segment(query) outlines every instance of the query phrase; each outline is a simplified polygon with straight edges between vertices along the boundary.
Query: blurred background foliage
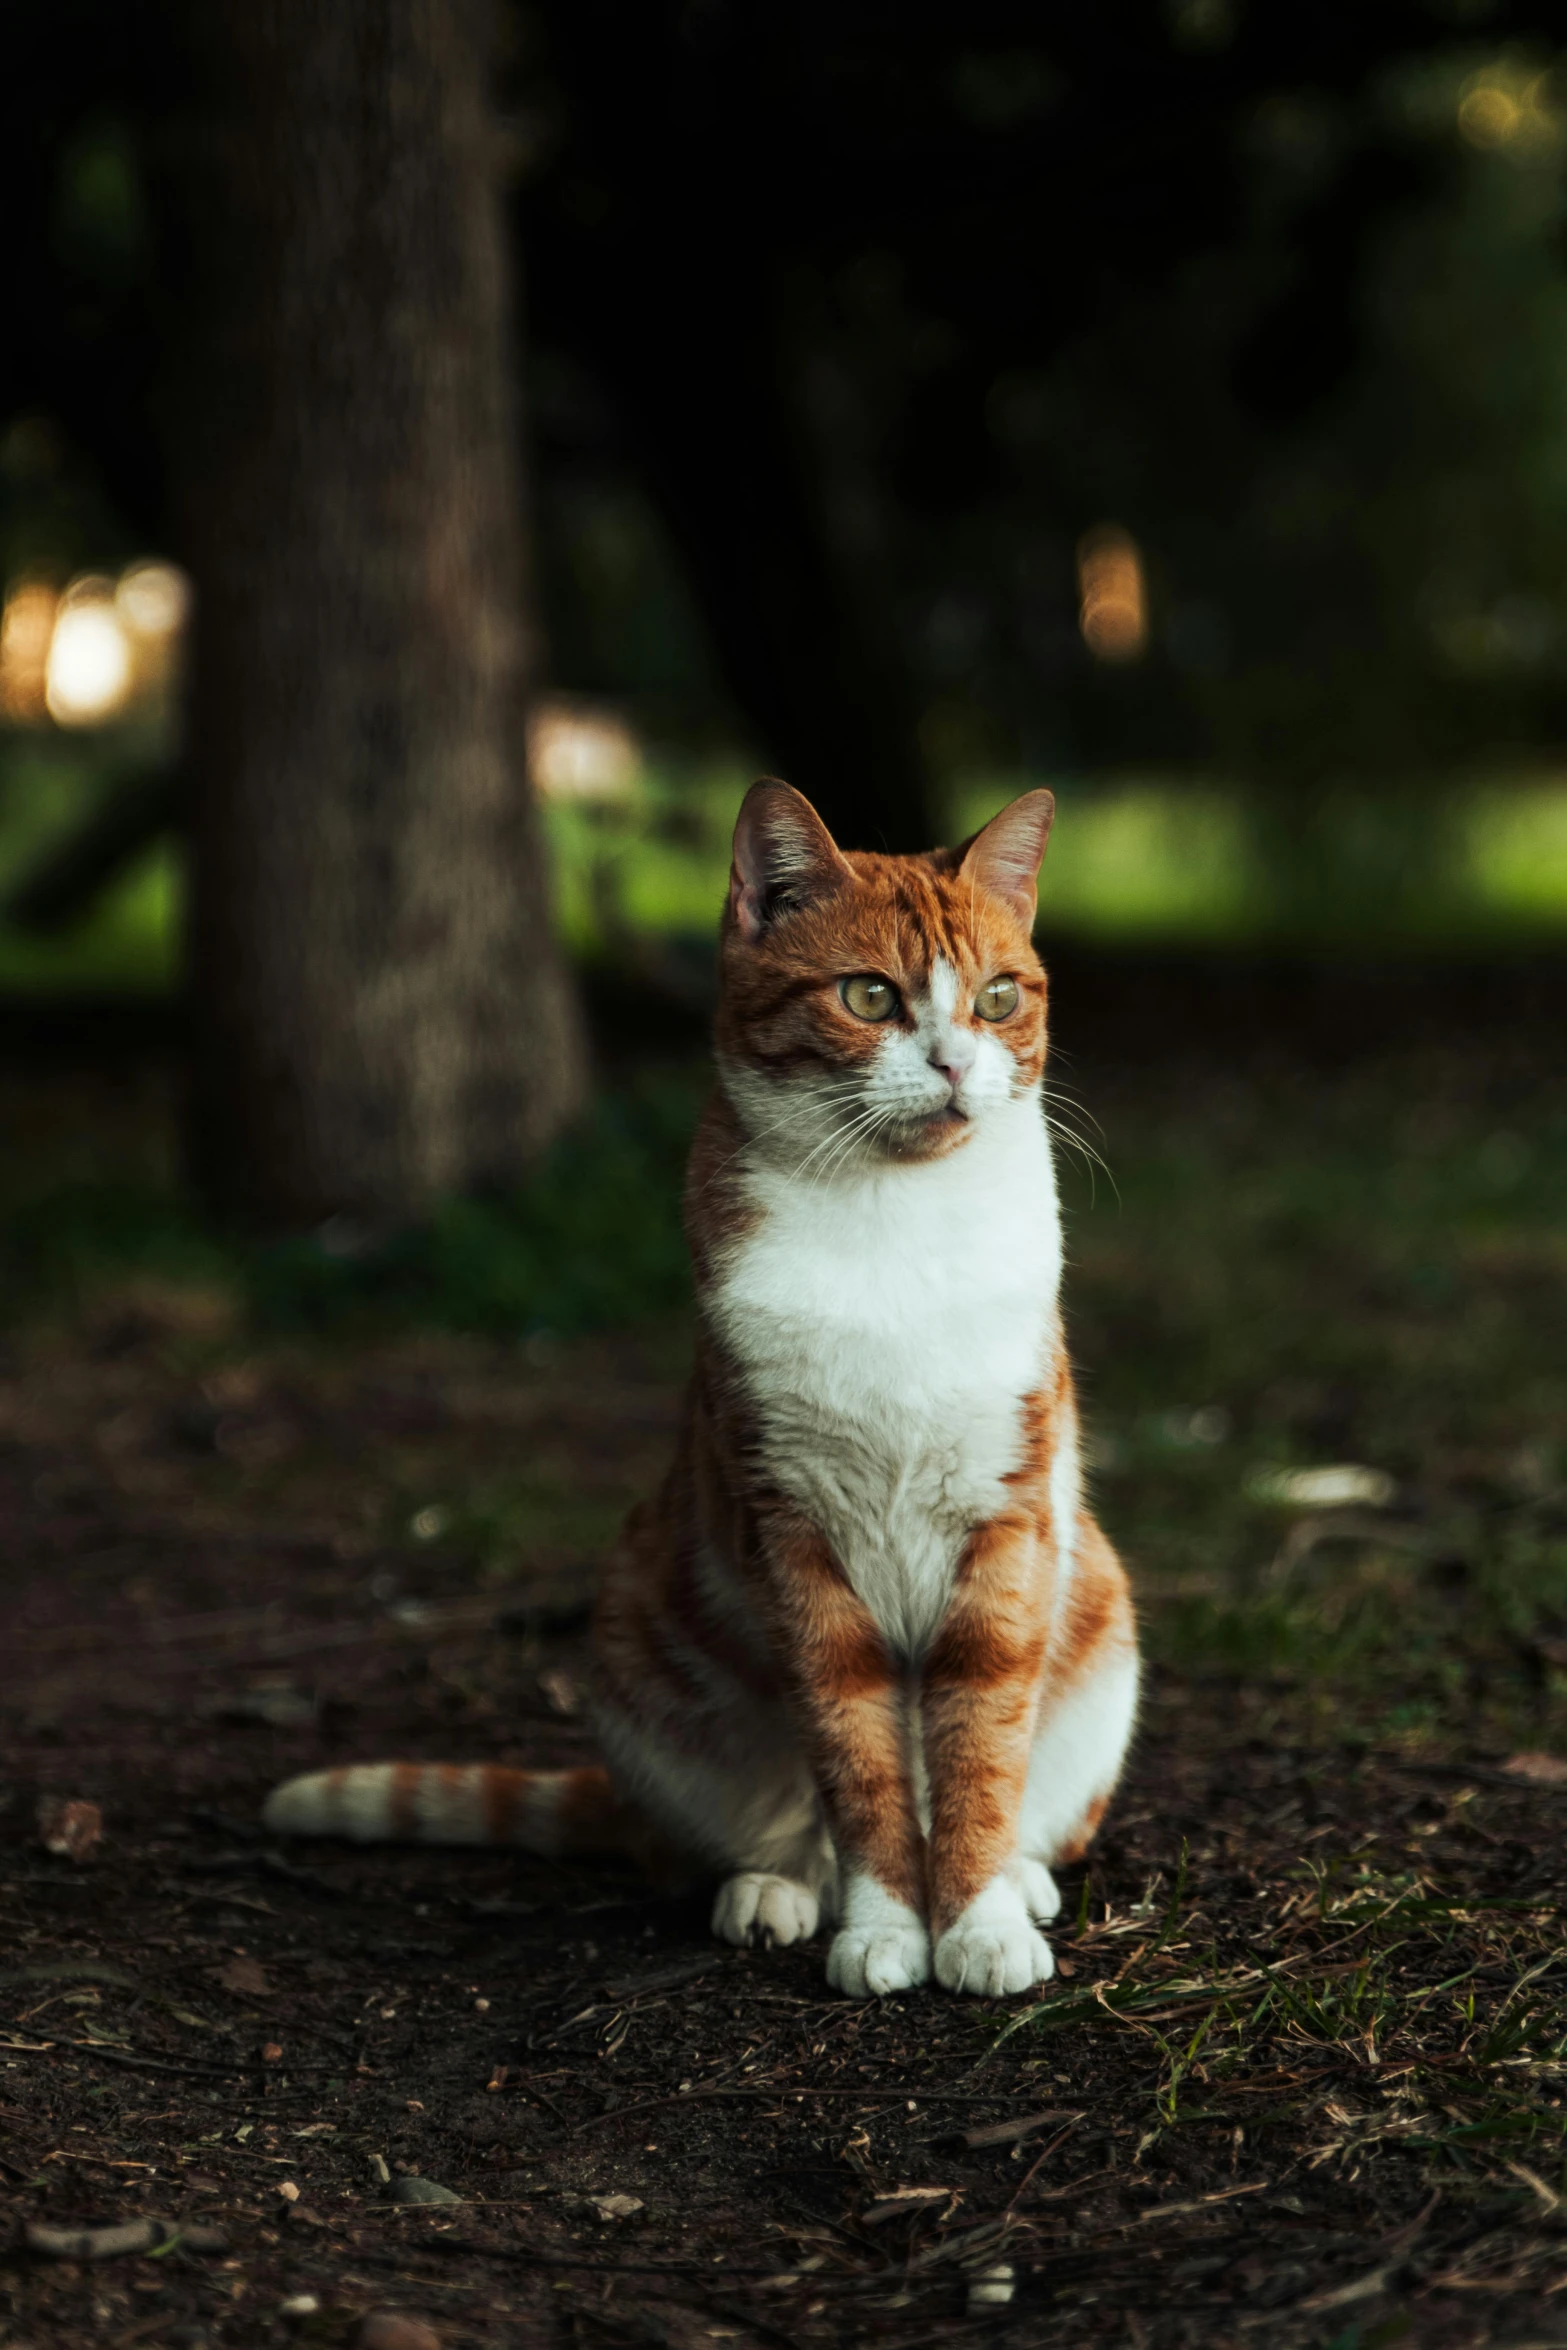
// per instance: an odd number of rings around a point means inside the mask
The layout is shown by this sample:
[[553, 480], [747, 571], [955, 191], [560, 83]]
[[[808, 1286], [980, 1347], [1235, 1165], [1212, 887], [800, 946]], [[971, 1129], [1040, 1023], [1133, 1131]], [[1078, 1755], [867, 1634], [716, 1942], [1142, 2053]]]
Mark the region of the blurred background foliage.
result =
[[[1567, 926], [1567, 268], [1567, 72], [1541, 13], [1485, 7], [1261, 13], [1185, 0], [1097, 13], [917, 10], [893, 42], [861, 11], [654, 12], [615, 42], [595, 10], [514, 9], [507, 17], [506, 116], [527, 307], [526, 407], [534, 486], [534, 590], [544, 648], [534, 770], [548, 797], [563, 929], [577, 953], [665, 971], [635, 944], [710, 936], [734, 805], [751, 772], [811, 740], [811, 642], [791, 664], [776, 613], [736, 613], [721, 522], [702, 509], [661, 379], [684, 366], [720, 485], [773, 467], [803, 514], [799, 544], [755, 492], [756, 565], [806, 588], [829, 573], [866, 673], [885, 660], [878, 710], [927, 830], [968, 827], [1016, 789], [1048, 780], [1062, 801], [1043, 905], [1051, 933], [1342, 951], [1548, 945]], [[167, 159], [166, 54], [89, 0], [46, 10], [27, 0], [0, 124], [0, 165], [18, 265], [0, 369], [0, 558], [7, 598], [0, 685], [0, 989], [176, 989], [181, 966], [180, 673], [189, 626], [154, 424], [167, 393], [158, 184]], [[648, 241], [691, 223], [679, 286], [649, 281]], [[854, 789], [825, 777], [822, 799], [854, 831]], [[153, 580], [152, 625], [129, 626], [137, 578]], [[633, 332], [663, 316], [670, 352]]]

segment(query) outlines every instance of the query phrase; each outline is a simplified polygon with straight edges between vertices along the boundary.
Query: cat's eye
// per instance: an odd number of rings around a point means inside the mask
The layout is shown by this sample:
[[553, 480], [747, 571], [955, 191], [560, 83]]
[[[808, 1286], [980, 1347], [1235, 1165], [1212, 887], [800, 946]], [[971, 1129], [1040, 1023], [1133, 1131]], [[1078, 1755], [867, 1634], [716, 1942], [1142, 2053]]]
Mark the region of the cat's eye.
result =
[[849, 977], [840, 984], [840, 996], [846, 1007], [859, 1019], [875, 1023], [883, 1022], [890, 1018], [898, 1008], [898, 994], [890, 982], [873, 975], [862, 974]]
[[982, 1019], [993, 1022], [1005, 1019], [1017, 1008], [1019, 997], [1018, 983], [1011, 976], [999, 976], [986, 983], [979, 992], [975, 1004], [975, 1010]]

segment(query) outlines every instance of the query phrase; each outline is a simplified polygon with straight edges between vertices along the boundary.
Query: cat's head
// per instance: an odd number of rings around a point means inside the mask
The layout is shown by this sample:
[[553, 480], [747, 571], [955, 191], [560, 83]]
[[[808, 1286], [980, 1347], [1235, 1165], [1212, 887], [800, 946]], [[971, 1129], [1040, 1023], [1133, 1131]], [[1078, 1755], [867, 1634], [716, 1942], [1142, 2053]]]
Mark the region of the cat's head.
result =
[[842, 852], [806, 798], [782, 782], [764, 779], [751, 787], [736, 823], [729, 897], [723, 921], [717, 1042], [724, 1083], [745, 1128], [776, 1157], [799, 1157], [821, 1170], [877, 1159], [924, 1160], [960, 1150], [984, 1125], [1039, 1088], [1046, 1051], [1046, 978], [1030, 943], [1037, 880], [1055, 805], [1045, 789], [1024, 794], [960, 847], [913, 856]]

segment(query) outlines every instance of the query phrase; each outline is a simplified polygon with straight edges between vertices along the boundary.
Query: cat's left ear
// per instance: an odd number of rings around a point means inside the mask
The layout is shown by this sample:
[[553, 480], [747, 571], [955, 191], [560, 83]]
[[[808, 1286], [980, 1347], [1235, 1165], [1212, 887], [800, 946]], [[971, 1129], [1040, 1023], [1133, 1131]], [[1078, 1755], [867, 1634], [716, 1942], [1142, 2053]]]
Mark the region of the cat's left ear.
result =
[[739, 811], [734, 838], [728, 905], [743, 939], [754, 941], [774, 919], [853, 879], [851, 870], [819, 816], [804, 796], [782, 781], [765, 777], [752, 785]]
[[1007, 903], [1025, 928], [1032, 928], [1036, 906], [1037, 881], [1055, 811], [1054, 795], [1045, 788], [1023, 794], [994, 817], [959, 851], [958, 873]]

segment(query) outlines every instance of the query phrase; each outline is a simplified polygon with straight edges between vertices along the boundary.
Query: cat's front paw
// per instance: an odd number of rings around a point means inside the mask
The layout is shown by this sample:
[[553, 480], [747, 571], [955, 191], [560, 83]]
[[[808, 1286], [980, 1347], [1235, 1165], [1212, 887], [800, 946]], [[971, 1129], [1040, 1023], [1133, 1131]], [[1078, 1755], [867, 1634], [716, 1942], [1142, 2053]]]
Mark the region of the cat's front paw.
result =
[[1020, 1896], [1030, 1917], [1038, 1923], [1049, 1923], [1057, 1917], [1062, 1907], [1061, 1894], [1049, 1869], [1043, 1862], [1018, 1854], [1008, 1865], [1006, 1873]]
[[844, 1893], [843, 1922], [828, 1950], [827, 1977], [830, 1987], [853, 1999], [885, 1995], [913, 1987], [929, 1979], [931, 1964], [930, 1938], [924, 1920], [910, 1907], [869, 1878], [851, 1880]]
[[911, 1926], [840, 1930], [830, 1945], [827, 1960], [828, 1985], [846, 1997], [859, 1998], [885, 1995], [919, 1985], [929, 1979], [931, 1959], [928, 1933], [921, 1923]]
[[942, 1934], [935, 1945], [934, 1965], [937, 1981], [948, 1990], [982, 1996], [1011, 1996], [1028, 1990], [1053, 1976], [1055, 1963], [1048, 1943], [1033, 1925], [1025, 1902], [1011, 1876], [1000, 1876], [984, 1889]]
[[737, 1945], [787, 1946], [815, 1935], [819, 1916], [819, 1899], [807, 1886], [793, 1879], [762, 1871], [747, 1871], [730, 1878], [719, 1890], [712, 1918], [712, 1932], [719, 1938]]

